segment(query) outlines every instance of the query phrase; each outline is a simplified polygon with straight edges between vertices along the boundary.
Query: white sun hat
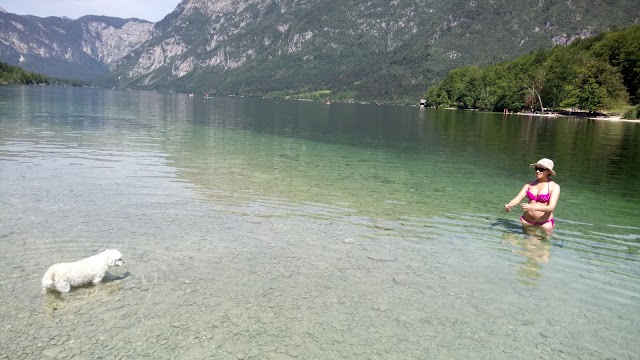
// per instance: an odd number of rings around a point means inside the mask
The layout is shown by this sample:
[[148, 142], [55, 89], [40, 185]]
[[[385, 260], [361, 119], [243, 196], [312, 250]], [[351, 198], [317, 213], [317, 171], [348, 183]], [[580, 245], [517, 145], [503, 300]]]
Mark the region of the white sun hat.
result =
[[536, 167], [542, 167], [550, 171], [551, 175], [555, 176], [556, 174], [554, 170], [553, 171], [554, 163], [552, 160], [547, 158], [542, 158], [544, 159], [541, 159], [537, 162], [529, 165], [533, 168]]

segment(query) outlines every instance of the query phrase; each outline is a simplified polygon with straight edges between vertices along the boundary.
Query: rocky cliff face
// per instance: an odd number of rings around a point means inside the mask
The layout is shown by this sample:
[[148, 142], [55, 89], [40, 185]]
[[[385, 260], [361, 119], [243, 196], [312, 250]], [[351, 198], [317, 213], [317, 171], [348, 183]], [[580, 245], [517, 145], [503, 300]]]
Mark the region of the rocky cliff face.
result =
[[19, 66], [26, 70], [69, 79], [91, 80], [107, 72], [108, 67], [150, 38], [152, 33], [153, 23], [136, 19], [122, 19], [98, 16], [86, 16], [76, 20], [54, 17], [41, 18], [33, 16], [21, 16], [4, 12], [0, 14], [0, 61]]
[[101, 61], [109, 65], [114, 63], [148, 40], [151, 36], [151, 32], [153, 24], [138, 20], [130, 19], [123, 23], [115, 25], [94, 19], [93, 21], [84, 20], [83, 27], [83, 36], [82, 43], [83, 51]]

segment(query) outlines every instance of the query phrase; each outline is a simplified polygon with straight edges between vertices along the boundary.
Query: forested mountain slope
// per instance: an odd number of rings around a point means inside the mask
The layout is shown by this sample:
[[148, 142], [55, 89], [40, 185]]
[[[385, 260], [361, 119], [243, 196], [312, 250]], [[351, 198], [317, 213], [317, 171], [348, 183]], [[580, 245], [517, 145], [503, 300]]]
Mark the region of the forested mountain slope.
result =
[[28, 72], [19, 67], [9, 65], [6, 63], [0, 62], [0, 85], [51, 85], [74, 86], [82, 86], [87, 85], [80, 81], [71, 81], [60, 79], [52, 78], [41, 74]]
[[486, 67], [468, 67], [452, 70], [440, 83], [430, 88], [424, 96], [429, 106], [446, 107], [500, 111], [506, 108], [514, 110], [544, 111], [544, 108], [574, 108], [591, 112], [618, 107], [626, 104], [629, 100], [633, 103], [640, 103], [640, 24], [626, 29], [610, 31], [587, 39], [580, 39], [565, 47], [556, 47], [551, 50], [540, 50], [514, 60]]

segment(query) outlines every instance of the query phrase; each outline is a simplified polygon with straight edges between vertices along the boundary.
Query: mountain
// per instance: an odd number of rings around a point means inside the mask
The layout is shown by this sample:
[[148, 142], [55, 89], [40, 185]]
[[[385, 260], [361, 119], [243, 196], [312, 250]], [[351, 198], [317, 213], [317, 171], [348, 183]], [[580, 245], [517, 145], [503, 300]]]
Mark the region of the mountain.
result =
[[116, 64], [114, 71], [117, 86], [150, 89], [171, 89], [177, 91], [199, 91], [224, 94], [275, 95], [311, 94], [315, 91], [332, 90], [331, 97], [389, 101], [416, 100], [426, 88], [453, 68], [465, 65], [481, 65], [511, 59], [539, 48], [568, 43], [571, 39], [589, 36], [613, 26], [624, 27], [640, 21], [640, 11], [635, 0], [618, 0], [614, 7], [609, 1], [555, 0], [495, 0], [491, 1], [435, 0], [315, 0], [184, 0], [174, 11], [155, 25], [153, 37]]
[[86, 16], [75, 20], [63, 17], [51, 17], [43, 18], [32, 16], [23, 16], [0, 11], [0, 60], [9, 64], [22, 67], [26, 70], [60, 78], [84, 80], [93, 80], [110, 72], [108, 67], [151, 37], [153, 23], [137, 19], [123, 19], [101, 16]]
[[[132, 42], [128, 50], [119, 53], [120, 59], [108, 62], [94, 55], [88, 56], [112, 71], [98, 83], [106, 86], [226, 94], [266, 96], [328, 97], [333, 99], [415, 103], [418, 97], [451, 69], [468, 65], [485, 65], [511, 59], [538, 49], [567, 44], [573, 39], [586, 37], [613, 28], [626, 27], [640, 22], [640, 8], [635, 0], [536, 0], [366, 0], [183, 0], [174, 11], [155, 24], [141, 44]], [[0, 47], [2, 61], [6, 50]], [[4, 25], [0, 25], [0, 33], [5, 34]], [[15, 57], [22, 53], [14, 47]]]

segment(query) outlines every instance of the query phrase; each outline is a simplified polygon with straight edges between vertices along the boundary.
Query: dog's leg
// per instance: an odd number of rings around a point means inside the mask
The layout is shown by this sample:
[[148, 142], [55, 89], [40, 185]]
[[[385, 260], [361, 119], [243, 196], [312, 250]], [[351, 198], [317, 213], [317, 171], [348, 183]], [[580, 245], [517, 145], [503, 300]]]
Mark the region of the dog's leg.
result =
[[51, 272], [50, 270], [47, 270], [42, 280], [42, 291], [45, 292], [51, 289], [55, 289], [55, 272]]
[[99, 284], [102, 280], [104, 278], [105, 274], [102, 274], [97, 276], [93, 279], [92, 283], [95, 285]]
[[71, 287], [69, 282], [63, 282], [61, 283], [57, 283], [55, 284], [56, 288], [59, 292], [64, 293], [69, 292]]

